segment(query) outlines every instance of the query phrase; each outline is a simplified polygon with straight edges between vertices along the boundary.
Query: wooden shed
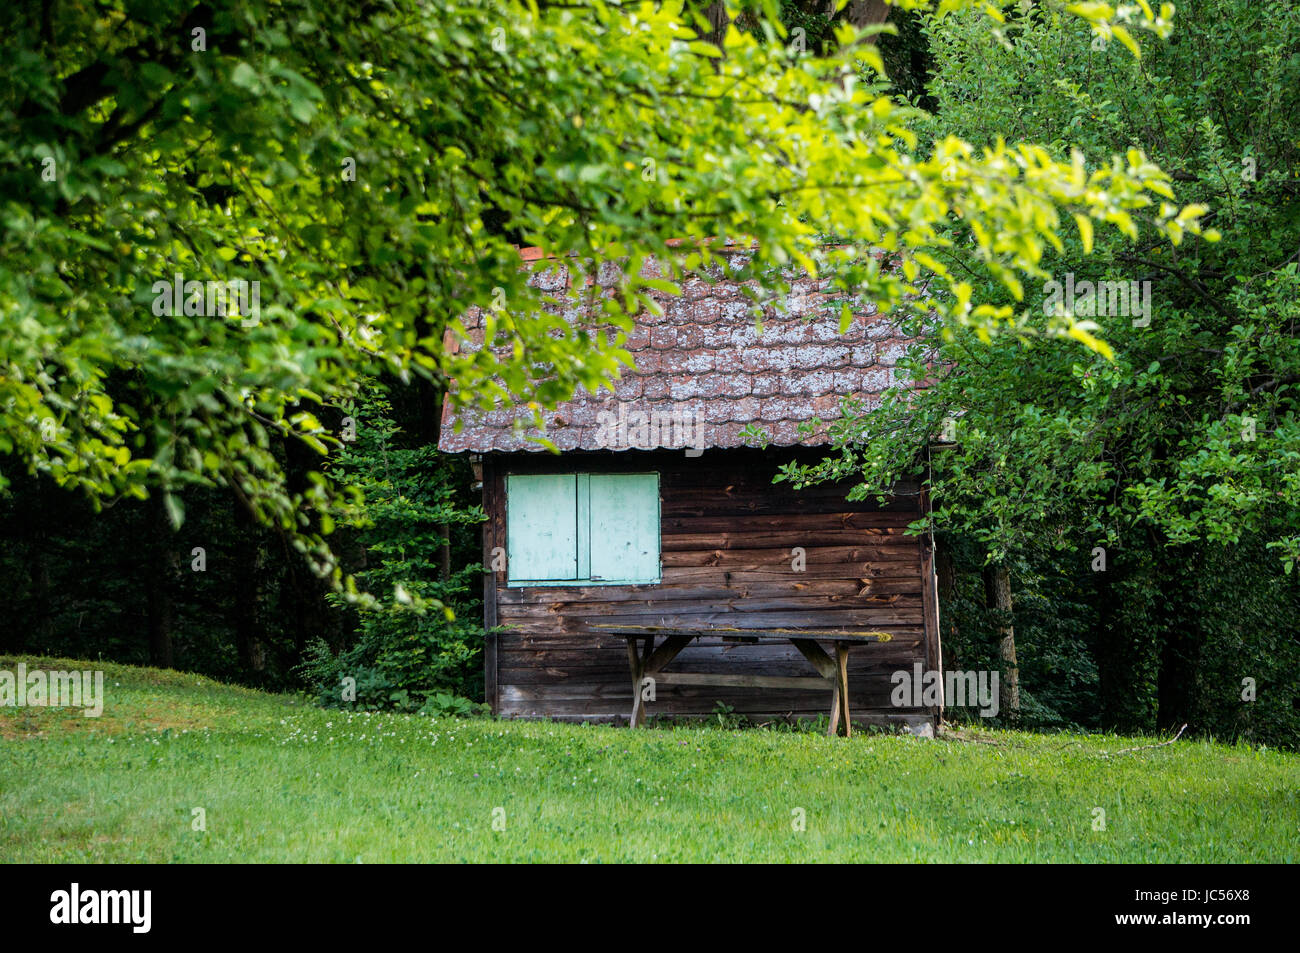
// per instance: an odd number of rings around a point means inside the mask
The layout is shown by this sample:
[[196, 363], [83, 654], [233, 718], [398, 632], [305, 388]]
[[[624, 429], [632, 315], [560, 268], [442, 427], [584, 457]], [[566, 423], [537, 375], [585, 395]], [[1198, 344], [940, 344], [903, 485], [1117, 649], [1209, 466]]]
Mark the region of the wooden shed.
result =
[[[717, 275], [685, 283], [682, 296], [662, 298], [663, 315], [641, 314], [625, 345], [637, 363], [610, 391], [579, 395], [547, 415], [546, 437], [561, 449], [558, 456], [529, 441], [535, 430], [519, 430], [517, 407], [443, 418], [441, 450], [470, 453], [481, 478], [486, 522], [484, 526], [485, 623], [491, 629], [486, 648], [486, 698], [498, 715], [619, 722], [657, 716], [709, 716], [722, 704], [738, 714], [766, 719], [833, 713], [832, 731], [843, 710], [855, 723], [932, 725], [939, 711], [891, 704], [893, 672], [941, 669], [937, 600], [930, 541], [904, 532], [928, 505], [923, 485], [901, 485], [887, 504], [846, 501], [849, 485], [821, 485], [800, 491], [772, 481], [782, 463], [824, 454], [825, 431], [801, 436], [798, 424], [815, 417], [833, 421], [843, 396], [877, 400], [909, 342], [889, 322], [865, 312], [841, 335], [838, 308], [812, 280], [796, 281], [789, 301], [766, 316], [760, 334], [739, 286]], [[482, 323], [469, 315], [462, 347], [481, 347]], [[742, 431], [751, 424], [766, 430], [771, 442], [760, 450]], [[567, 282], [564, 270], [539, 280]]]

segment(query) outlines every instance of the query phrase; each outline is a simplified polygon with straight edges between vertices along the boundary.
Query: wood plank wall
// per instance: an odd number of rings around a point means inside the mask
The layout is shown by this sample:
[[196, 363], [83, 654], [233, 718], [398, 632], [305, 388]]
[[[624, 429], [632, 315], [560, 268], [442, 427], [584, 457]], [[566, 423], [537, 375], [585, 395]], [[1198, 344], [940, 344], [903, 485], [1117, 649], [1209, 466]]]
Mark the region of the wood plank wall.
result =
[[[903, 533], [923, 505], [919, 486], [903, 486], [886, 506], [844, 500], [848, 486], [820, 485], [799, 492], [771, 481], [781, 463], [794, 457], [812, 459], [806, 451], [711, 450], [694, 459], [679, 452], [648, 452], [491, 455], [484, 460], [484, 501], [489, 520], [484, 529], [485, 565], [490, 565], [492, 548], [506, 545], [505, 480], [506, 473], [650, 471], [660, 472], [663, 571], [660, 585], [507, 588], [504, 571], [487, 577], [485, 619], [510, 628], [488, 641], [486, 695], [495, 712], [509, 716], [618, 721], [628, 718], [632, 694], [624, 639], [590, 630], [590, 624], [667, 625], [722, 625], [746, 628], [855, 626], [890, 631], [892, 642], [855, 648], [850, 656], [850, 707], [855, 721], [882, 724], [931, 720], [933, 710], [895, 708], [889, 700], [891, 673], [921, 660], [928, 668], [938, 663], [937, 620], [932, 564], [926, 540]], [[709, 715], [718, 701], [754, 717], [807, 716], [828, 712], [830, 691], [763, 690], [660, 684], [648, 715]], [[792, 646], [714, 641], [694, 641], [668, 670], [806, 676], [815, 672]], [[792, 571], [793, 547], [806, 550], [806, 572]]]

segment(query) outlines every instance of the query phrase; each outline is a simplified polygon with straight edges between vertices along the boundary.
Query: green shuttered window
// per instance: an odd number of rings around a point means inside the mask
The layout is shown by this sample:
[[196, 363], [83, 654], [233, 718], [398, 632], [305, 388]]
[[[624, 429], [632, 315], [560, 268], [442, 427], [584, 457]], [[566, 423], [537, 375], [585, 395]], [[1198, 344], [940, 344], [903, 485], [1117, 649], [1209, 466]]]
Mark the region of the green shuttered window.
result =
[[507, 578], [509, 586], [649, 584], [660, 582], [660, 531], [659, 478], [657, 473], [615, 474], [579, 473], [508, 475], [507, 480]]

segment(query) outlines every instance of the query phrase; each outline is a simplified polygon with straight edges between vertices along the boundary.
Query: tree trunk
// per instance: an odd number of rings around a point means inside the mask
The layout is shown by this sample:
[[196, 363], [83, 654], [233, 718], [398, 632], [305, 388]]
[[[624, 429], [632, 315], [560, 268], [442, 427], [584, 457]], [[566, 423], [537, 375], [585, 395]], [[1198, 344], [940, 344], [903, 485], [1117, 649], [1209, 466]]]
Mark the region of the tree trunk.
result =
[[1161, 646], [1157, 684], [1157, 705], [1156, 724], [1158, 728], [1172, 729], [1190, 721], [1196, 674], [1195, 658], [1198, 640], [1194, 634], [1179, 628], [1174, 628], [1164, 632]]
[[[1155, 607], [1159, 617], [1160, 645], [1159, 666], [1157, 679], [1156, 726], [1162, 729], [1174, 729], [1192, 720], [1196, 681], [1203, 639], [1200, 616], [1196, 612], [1185, 613], [1183, 608], [1188, 602], [1177, 593], [1188, 581], [1203, 579], [1206, 568], [1204, 555], [1197, 547], [1185, 545], [1166, 551], [1166, 556], [1156, 564], [1159, 575], [1151, 579], [1157, 589], [1166, 595]], [[1171, 571], [1169, 567], [1180, 567]]]
[[261, 681], [265, 673], [265, 649], [262, 637], [260, 608], [262, 595], [260, 586], [262, 553], [257, 526], [251, 515], [239, 500], [234, 502], [235, 562], [232, 575], [234, 586], [232, 605], [233, 624], [237, 652], [244, 675], [255, 682]]
[[[451, 562], [450, 525], [446, 523], [439, 523], [437, 528], [442, 540], [439, 546], [439, 567], [441, 579], [444, 583], [449, 582], [451, 577]], [[436, 446], [440, 443], [441, 424], [445, 391], [439, 389], [433, 397], [434, 402], [432, 443]]]
[[711, 43], [721, 48], [727, 30], [730, 25], [731, 20], [727, 13], [725, 3], [720, 0], [713, 0], [706, 9], [704, 15], [710, 26], [710, 31], [703, 36], [704, 41]]
[[1119, 553], [1112, 548], [1107, 554], [1106, 569], [1093, 571], [1094, 589], [1094, 601], [1097, 608], [1096, 629], [1099, 704], [1100, 712], [1099, 727], [1103, 729], [1119, 727], [1124, 724], [1121, 700], [1130, 689], [1129, 680], [1124, 678], [1125, 666], [1130, 663], [1123, 651], [1123, 645], [1117, 634], [1119, 630], [1114, 578], [1120, 571]]
[[1124, 733], [1143, 733], [1155, 729], [1156, 685], [1159, 673], [1159, 647], [1152, 620], [1158, 605], [1166, 595], [1148, 580], [1158, 579], [1155, 554], [1160, 549], [1150, 533], [1136, 539], [1142, 546], [1116, 546], [1107, 552], [1107, 570], [1095, 572], [1097, 598], [1097, 657], [1099, 681], [1099, 728]]
[[146, 524], [150, 538], [145, 561], [145, 587], [147, 595], [148, 618], [149, 656], [150, 665], [162, 668], [174, 668], [173, 647], [173, 624], [174, 620], [173, 581], [178, 565], [174, 542], [174, 534], [167, 515], [162, 492], [157, 490], [146, 504]]
[[1003, 672], [1001, 687], [1000, 710], [1012, 723], [1018, 719], [1020, 710], [1020, 696], [1014, 632], [1009, 571], [1003, 564], [988, 564], [983, 571], [987, 607], [998, 612], [997, 630], [999, 637], [999, 654], [1002, 662]]
[[[867, 26], [885, 22], [892, 10], [887, 0], [852, 0], [836, 14], [836, 0], [826, 0], [822, 7], [822, 14], [836, 23], [846, 22], [859, 29]], [[725, 2], [721, 0], [712, 0], [703, 13], [710, 28], [701, 36], [704, 41], [715, 45], [721, 50], [728, 29], [733, 21], [728, 15]], [[749, 15], [742, 13], [737, 22], [738, 30], [753, 25]], [[875, 37], [868, 37], [867, 42], [875, 43]], [[816, 11], [816, 3], [807, 5]]]
[[940, 624], [947, 620], [949, 631], [944, 637], [944, 648], [945, 664], [947, 668], [956, 669], [961, 667], [959, 657], [956, 650], [958, 631], [954, 619], [956, 614], [950, 609], [956, 597], [956, 568], [951, 546], [946, 541], [942, 541], [935, 546], [935, 562]]
[[[891, 9], [886, 0], [851, 0], [835, 19], [845, 21], [858, 28], [885, 22], [889, 15]], [[833, 12], [834, 3], [828, 5]]]
[[29, 569], [33, 611], [34, 633], [36, 637], [36, 648], [42, 652], [52, 652], [53, 641], [53, 603], [51, 597], [51, 580], [48, 563], [45, 557], [44, 534], [35, 534], [31, 539], [29, 550]]
[[48, 542], [62, 532], [55, 522], [62, 512], [48, 501], [49, 493], [43, 478], [29, 478], [21, 482], [15, 481], [12, 498], [18, 504], [5, 510], [5, 525], [0, 525], [0, 537], [27, 540], [27, 558], [30, 616], [13, 618], [0, 632], [0, 652], [11, 651], [16, 653], [36, 651], [45, 654], [68, 654], [55, 652], [53, 583], [50, 570]]

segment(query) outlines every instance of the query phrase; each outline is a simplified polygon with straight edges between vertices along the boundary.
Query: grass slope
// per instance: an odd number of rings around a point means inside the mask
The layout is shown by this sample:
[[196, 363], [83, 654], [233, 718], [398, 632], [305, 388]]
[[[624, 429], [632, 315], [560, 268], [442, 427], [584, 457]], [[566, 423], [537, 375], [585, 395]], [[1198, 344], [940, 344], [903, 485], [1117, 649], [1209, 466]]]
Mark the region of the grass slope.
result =
[[[988, 732], [961, 740], [862, 735], [846, 740], [799, 733], [695, 727], [633, 732], [624, 728], [340, 713], [314, 709], [292, 698], [227, 686], [193, 675], [99, 663], [0, 657], [0, 668], [103, 669], [107, 699], [102, 718], [56, 709], [0, 708], [0, 862], [763, 861], [1048, 861], [1175, 862], [1300, 861], [1300, 755], [1191, 741], [1126, 753], [1118, 749], [1152, 743], [1113, 737]], [[194, 807], [206, 811], [206, 831], [193, 831]], [[1094, 808], [1105, 810], [1105, 830], [1094, 830]], [[806, 813], [806, 831], [794, 830], [797, 808]]]

